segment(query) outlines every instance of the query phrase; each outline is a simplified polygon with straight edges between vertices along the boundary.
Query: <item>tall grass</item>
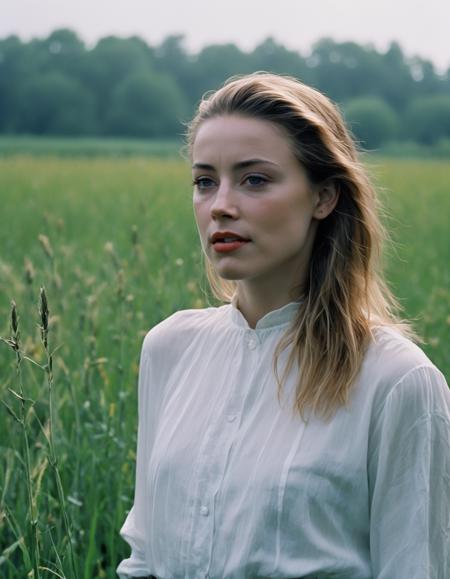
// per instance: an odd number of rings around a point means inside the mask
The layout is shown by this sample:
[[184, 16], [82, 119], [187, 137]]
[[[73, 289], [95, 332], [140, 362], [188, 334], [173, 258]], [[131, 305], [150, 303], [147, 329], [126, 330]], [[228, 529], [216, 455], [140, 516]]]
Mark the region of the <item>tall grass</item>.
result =
[[[136, 387], [139, 351], [146, 330], [177, 309], [205, 306], [209, 300], [202, 271], [200, 248], [192, 215], [189, 171], [181, 162], [169, 159], [69, 159], [10, 157], [0, 160], [0, 200], [3, 214], [0, 232], [0, 365], [0, 530], [0, 576], [4, 579], [62, 577], [72, 578], [115, 577], [115, 566], [129, 551], [117, 533], [133, 500], [136, 429]], [[387, 269], [391, 284], [426, 341], [425, 350], [445, 373], [450, 369], [447, 344], [449, 335], [448, 246], [448, 162], [378, 161], [371, 167], [391, 216], [387, 222], [397, 246], [388, 253]]]
[[[0, 190], [4, 225], [0, 234], [0, 333], [7, 342], [0, 344], [0, 398], [20, 417], [21, 401], [8, 390], [15, 390], [24, 398], [25, 410], [24, 425], [14, 419], [4, 404], [0, 410], [0, 577], [26, 577], [29, 572], [41, 577], [113, 577], [117, 563], [128, 551], [117, 533], [132, 502], [136, 421], [136, 387], [138, 356], [143, 336], [150, 327], [177, 309], [205, 305], [203, 293], [197, 282], [201, 278], [199, 249], [194, 225], [190, 216], [190, 181], [185, 167], [174, 161], [124, 160], [47, 160], [10, 158], [0, 163]], [[9, 341], [16, 336], [11, 328], [10, 300], [15, 298], [20, 318], [20, 366], [23, 394], [18, 385], [17, 362]], [[49, 317], [44, 325], [41, 287], [47, 287]], [[29, 443], [29, 482], [23, 442], [25, 434]]]

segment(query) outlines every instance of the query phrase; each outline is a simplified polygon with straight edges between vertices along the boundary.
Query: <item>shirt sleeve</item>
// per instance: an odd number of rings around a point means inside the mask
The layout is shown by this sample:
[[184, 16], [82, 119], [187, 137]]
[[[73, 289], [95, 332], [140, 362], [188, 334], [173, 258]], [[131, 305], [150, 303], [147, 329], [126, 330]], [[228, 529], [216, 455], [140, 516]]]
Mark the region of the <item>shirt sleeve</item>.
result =
[[155, 420], [158, 407], [157, 393], [154, 387], [149, 354], [148, 355], [146, 340], [144, 340], [140, 358], [138, 384], [138, 426], [136, 464], [136, 477], [134, 503], [120, 531], [120, 536], [131, 546], [131, 553], [129, 558], [123, 560], [119, 565], [116, 571], [120, 579], [127, 579], [133, 577], [147, 577], [150, 573], [146, 556], [146, 511], [145, 506], [148, 502], [147, 497], [148, 490], [145, 475], [151, 450], [153, 444]]
[[387, 397], [383, 408], [376, 420], [370, 437], [368, 469], [370, 496], [370, 545], [373, 579], [443, 579], [450, 576], [450, 392], [443, 376], [435, 366], [420, 366], [411, 370], [396, 384]]

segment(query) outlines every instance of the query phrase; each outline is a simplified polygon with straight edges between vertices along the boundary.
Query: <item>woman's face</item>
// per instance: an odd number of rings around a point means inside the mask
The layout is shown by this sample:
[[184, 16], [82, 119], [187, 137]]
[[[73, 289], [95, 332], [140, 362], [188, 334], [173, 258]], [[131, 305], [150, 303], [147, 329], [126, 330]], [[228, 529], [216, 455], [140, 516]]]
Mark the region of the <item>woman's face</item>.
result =
[[[194, 188], [193, 197], [194, 212], [203, 249], [220, 276], [230, 280], [244, 280], [278, 284], [290, 280], [299, 280], [308, 263], [318, 219], [322, 217], [318, 208], [319, 194], [293, 153], [290, 142], [283, 128], [264, 120], [235, 115], [213, 117], [201, 124], [196, 135], [192, 151]], [[217, 233], [228, 240], [215, 242], [211, 237]], [[247, 241], [231, 241], [234, 233]]]

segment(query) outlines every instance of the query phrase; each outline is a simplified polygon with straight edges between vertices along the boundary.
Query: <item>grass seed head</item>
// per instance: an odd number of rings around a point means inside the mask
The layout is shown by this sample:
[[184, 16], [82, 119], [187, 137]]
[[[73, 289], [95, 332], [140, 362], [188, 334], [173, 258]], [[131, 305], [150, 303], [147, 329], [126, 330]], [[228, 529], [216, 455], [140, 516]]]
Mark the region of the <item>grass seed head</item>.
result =
[[11, 326], [14, 337], [18, 334], [19, 320], [19, 316], [18, 316], [16, 303], [13, 299], [11, 302]]
[[138, 230], [137, 225], [133, 224], [131, 228], [131, 239], [133, 246], [139, 245], [138, 244], [139, 240], [138, 235]]
[[32, 262], [27, 258], [25, 258], [24, 269], [25, 269], [24, 273], [24, 277], [26, 282], [28, 285], [32, 285], [35, 277], [35, 271]]
[[42, 328], [44, 332], [48, 332], [48, 326], [49, 314], [48, 303], [45, 288], [41, 286], [40, 291], [40, 296], [39, 311], [41, 319]]
[[120, 261], [113, 244], [111, 241], [109, 241], [105, 243], [104, 248], [105, 252], [108, 253], [111, 257], [114, 266], [116, 270], [120, 270]]
[[120, 300], [124, 299], [125, 295], [125, 276], [124, 271], [125, 270], [121, 269], [117, 272], [116, 282], [117, 280], [116, 293], [117, 295]]
[[44, 252], [47, 256], [49, 259], [53, 259], [53, 250], [50, 243], [49, 239], [46, 235], [42, 234], [38, 234], [38, 239]]
[[60, 290], [62, 287], [62, 279], [58, 272], [55, 272], [53, 276], [53, 283], [56, 289]]

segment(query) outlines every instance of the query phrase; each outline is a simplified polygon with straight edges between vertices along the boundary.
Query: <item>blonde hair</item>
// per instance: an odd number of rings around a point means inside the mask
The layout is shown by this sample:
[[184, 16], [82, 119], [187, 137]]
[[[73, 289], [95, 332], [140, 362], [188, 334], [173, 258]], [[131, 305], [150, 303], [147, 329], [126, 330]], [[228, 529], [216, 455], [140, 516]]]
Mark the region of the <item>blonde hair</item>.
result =
[[[380, 265], [383, 243], [386, 233], [379, 219], [379, 205], [375, 191], [361, 162], [355, 145], [336, 106], [323, 94], [291, 77], [261, 72], [232, 77], [220, 89], [205, 96], [188, 128], [187, 143], [190, 154], [200, 125], [212, 117], [235, 114], [269, 121], [283, 127], [292, 145], [293, 152], [314, 184], [332, 180], [339, 195], [337, 205], [330, 215], [319, 222], [306, 278], [302, 288], [298, 312], [275, 349], [273, 366], [278, 386], [278, 398], [295, 361], [300, 369], [296, 388], [294, 408], [302, 417], [307, 408], [327, 419], [341, 406], [348, 403], [351, 387], [359, 371], [367, 347], [373, 336], [373, 326], [380, 324], [394, 325], [410, 337], [416, 337], [409, 325], [396, 317], [399, 306], [383, 279]], [[224, 302], [230, 302], [236, 289], [236, 282], [220, 278], [205, 255], [206, 272], [214, 296]], [[288, 346], [292, 346], [281, 380], [278, 373], [278, 357]]]

